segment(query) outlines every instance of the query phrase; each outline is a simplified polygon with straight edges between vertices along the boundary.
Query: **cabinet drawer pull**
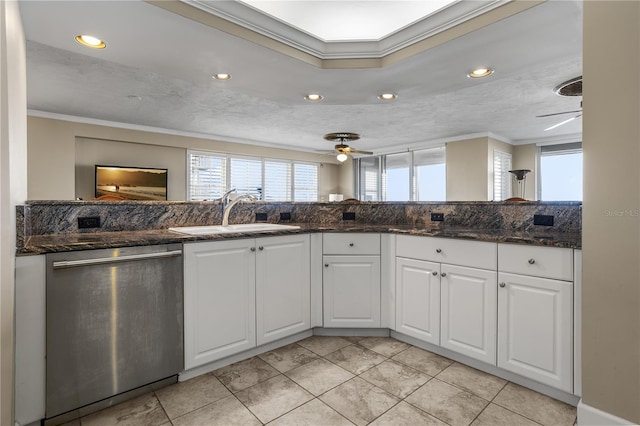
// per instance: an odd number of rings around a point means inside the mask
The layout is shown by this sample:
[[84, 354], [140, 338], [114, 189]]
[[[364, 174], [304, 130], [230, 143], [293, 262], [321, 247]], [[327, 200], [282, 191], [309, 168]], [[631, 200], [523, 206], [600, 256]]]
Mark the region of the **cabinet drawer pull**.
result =
[[255, 252], [256, 250], [256, 248], [255, 247], [251, 247], [250, 250], [251, 252]]
[[506, 283], [504, 282], [502, 282], [498, 285], [502, 288], [504, 288], [506, 285]]
[[535, 263], [535, 259], [531, 258], [528, 260], [528, 263], [533, 265]]
[[354, 243], [352, 242], [348, 244], [350, 245], [348, 246], [353, 247], [354, 245]]
[[325, 267], [329, 267], [329, 264], [327, 263], [324, 264]]
[[261, 251], [265, 249], [264, 248], [263, 246], [259, 246], [259, 250]]
[[441, 275], [442, 277], [446, 277], [447, 276], [446, 272], [442, 272]]
[[438, 274], [438, 272], [437, 271], [433, 271], [432, 274], [433, 276], [437, 276]]
[[443, 251], [439, 248], [437, 248], [436, 251], [436, 253], [440, 253]]

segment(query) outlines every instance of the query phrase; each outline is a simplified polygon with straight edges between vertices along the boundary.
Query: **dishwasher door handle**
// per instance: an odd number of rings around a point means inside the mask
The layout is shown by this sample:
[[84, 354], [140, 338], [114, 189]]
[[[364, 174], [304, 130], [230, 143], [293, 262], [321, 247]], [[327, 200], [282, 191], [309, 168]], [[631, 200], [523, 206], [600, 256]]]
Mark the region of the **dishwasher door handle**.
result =
[[116, 263], [128, 261], [145, 260], [151, 259], [173, 257], [182, 255], [182, 250], [176, 250], [172, 251], [140, 254], [124, 256], [107, 258], [85, 259], [79, 260], [57, 261], [53, 262], [53, 270], [58, 269], [105, 264]]

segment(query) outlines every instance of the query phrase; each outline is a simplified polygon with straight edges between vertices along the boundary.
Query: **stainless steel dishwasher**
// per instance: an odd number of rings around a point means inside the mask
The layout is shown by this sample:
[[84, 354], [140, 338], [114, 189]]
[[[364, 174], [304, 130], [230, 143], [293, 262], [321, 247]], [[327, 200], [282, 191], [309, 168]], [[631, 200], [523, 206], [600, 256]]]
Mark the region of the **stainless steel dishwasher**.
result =
[[46, 320], [46, 417], [50, 418], [172, 376], [183, 370], [183, 269], [181, 244], [172, 244], [47, 254]]

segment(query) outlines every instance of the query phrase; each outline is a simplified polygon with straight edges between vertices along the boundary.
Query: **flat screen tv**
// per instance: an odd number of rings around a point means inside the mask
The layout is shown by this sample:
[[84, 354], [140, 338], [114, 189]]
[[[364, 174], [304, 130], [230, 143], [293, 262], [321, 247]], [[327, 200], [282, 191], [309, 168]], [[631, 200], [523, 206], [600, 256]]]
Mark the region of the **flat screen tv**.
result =
[[126, 200], [167, 200], [167, 169], [134, 167], [95, 165], [95, 196], [97, 199]]

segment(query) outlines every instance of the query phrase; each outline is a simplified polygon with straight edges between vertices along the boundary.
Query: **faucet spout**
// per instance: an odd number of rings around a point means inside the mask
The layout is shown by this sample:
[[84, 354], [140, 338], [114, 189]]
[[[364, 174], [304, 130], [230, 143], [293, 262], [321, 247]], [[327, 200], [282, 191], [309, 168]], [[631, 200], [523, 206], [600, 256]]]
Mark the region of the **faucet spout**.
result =
[[249, 194], [240, 194], [232, 201], [224, 204], [224, 210], [223, 215], [222, 226], [229, 226], [229, 215], [231, 210], [235, 205], [241, 201], [245, 200], [252, 201], [252, 202], [257, 200], [256, 196]]

